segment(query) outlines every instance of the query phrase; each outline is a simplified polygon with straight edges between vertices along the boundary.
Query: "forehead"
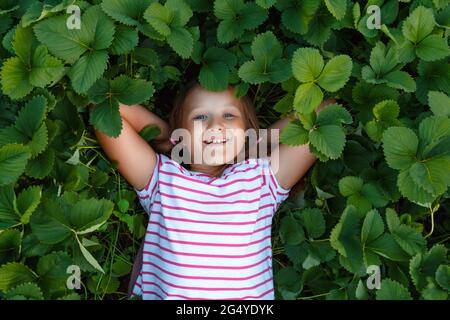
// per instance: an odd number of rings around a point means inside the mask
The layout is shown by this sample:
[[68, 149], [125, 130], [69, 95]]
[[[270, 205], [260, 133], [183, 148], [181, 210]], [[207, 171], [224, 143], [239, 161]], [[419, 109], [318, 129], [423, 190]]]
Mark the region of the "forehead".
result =
[[242, 111], [242, 104], [239, 99], [235, 97], [233, 93], [233, 89], [230, 87], [224, 91], [218, 92], [209, 91], [200, 86], [197, 86], [190, 90], [184, 101], [184, 107], [187, 112], [191, 112], [198, 108], [203, 108], [235, 106]]

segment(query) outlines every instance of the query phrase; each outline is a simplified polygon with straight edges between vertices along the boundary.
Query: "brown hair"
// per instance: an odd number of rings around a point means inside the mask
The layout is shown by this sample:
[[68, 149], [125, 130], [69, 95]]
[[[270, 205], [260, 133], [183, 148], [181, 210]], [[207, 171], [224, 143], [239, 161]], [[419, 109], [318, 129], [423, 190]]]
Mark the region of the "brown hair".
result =
[[[187, 94], [195, 87], [201, 85], [196, 78], [194, 78], [181, 87], [175, 98], [173, 108], [172, 108], [169, 120], [170, 132], [178, 128], [181, 128], [183, 123], [183, 107]], [[247, 94], [239, 99], [244, 107], [246, 120], [246, 129], [252, 128], [256, 130], [258, 136], [259, 132], [259, 123], [253, 102]], [[291, 188], [290, 197], [294, 197], [304, 188], [304, 179], [301, 179]], [[247, 142], [245, 145], [245, 159], [247, 159], [250, 153], [249, 148], [252, 147]], [[218, 174], [219, 175], [231, 164], [224, 164]], [[188, 170], [190, 165], [183, 164]], [[270, 153], [270, 148], [267, 149]]]

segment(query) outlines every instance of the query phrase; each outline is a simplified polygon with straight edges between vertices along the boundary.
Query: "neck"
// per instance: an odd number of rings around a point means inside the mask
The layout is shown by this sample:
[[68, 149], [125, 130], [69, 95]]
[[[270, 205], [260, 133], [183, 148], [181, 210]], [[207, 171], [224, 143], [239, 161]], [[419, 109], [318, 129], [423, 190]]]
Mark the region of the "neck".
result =
[[219, 177], [228, 166], [227, 164], [215, 166], [196, 164], [191, 164], [190, 166], [190, 170], [192, 171], [201, 172], [215, 177]]

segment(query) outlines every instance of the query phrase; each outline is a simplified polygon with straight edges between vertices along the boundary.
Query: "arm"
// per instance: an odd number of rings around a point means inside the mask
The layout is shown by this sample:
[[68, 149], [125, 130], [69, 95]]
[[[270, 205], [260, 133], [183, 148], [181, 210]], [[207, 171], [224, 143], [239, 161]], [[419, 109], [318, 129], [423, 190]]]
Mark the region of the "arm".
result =
[[161, 130], [161, 134], [151, 141], [151, 145], [153, 145], [156, 149], [156, 151], [160, 151], [164, 153], [172, 148], [172, 144], [169, 142], [170, 134], [170, 130], [169, 126], [166, 121], [163, 120], [153, 113], [144, 107], [140, 105], [134, 105], [130, 106], [122, 104], [120, 104], [120, 111], [122, 118], [127, 120], [136, 132], [139, 133], [142, 129], [148, 125], [153, 124], [157, 125]]
[[[295, 146], [280, 144], [278, 148], [278, 154], [276, 151], [271, 157], [272, 169], [276, 168], [278, 170], [273, 170], [277, 180], [282, 187], [286, 189], [290, 188], [298, 182], [315, 162], [317, 158], [314, 154], [310, 152], [308, 143], [306, 144]], [[269, 129], [283, 129], [292, 119], [288, 117], [276, 122], [269, 127]], [[328, 99], [323, 101], [315, 113], [318, 113], [327, 105], [335, 102], [335, 99]]]
[[98, 130], [95, 130], [95, 134], [104, 151], [110, 160], [118, 162], [118, 169], [121, 175], [136, 189], [142, 190], [151, 177], [156, 161], [156, 155], [153, 148], [137, 133], [148, 124], [157, 124], [161, 129], [161, 134], [156, 139], [164, 139], [170, 130], [165, 122], [151, 112], [141, 106], [130, 106], [120, 105], [120, 111], [122, 118], [123, 127], [119, 136], [115, 138], [110, 137]]

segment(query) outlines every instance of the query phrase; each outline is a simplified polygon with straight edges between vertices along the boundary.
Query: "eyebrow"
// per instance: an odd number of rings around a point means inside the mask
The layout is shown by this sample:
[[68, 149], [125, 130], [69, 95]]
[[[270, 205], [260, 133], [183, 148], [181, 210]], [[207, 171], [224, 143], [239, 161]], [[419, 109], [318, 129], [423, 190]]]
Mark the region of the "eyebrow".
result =
[[[200, 112], [205, 109], [209, 109], [209, 107], [195, 107], [187, 114], [190, 115], [195, 112]], [[239, 112], [241, 111], [240, 108], [234, 105], [226, 105], [222, 107], [227, 108], [232, 108], [238, 110]]]

